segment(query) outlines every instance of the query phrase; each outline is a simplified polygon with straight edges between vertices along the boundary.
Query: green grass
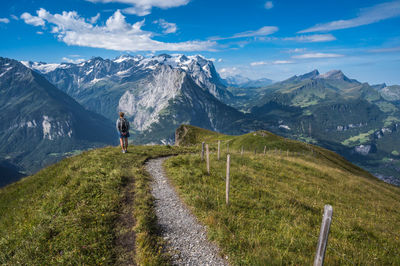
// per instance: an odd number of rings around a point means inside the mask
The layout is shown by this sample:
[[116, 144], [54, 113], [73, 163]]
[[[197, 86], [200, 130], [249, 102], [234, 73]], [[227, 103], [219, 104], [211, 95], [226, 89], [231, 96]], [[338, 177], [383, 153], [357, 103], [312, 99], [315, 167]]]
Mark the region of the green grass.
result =
[[[313, 260], [318, 239], [324, 204], [332, 204], [334, 212], [325, 263], [329, 265], [353, 264], [370, 265], [400, 265], [400, 255], [398, 249], [400, 242], [400, 189], [379, 180], [332, 152], [313, 146], [297, 143], [292, 146], [292, 141], [270, 136], [245, 135], [236, 137], [220, 135], [219, 139], [227, 139], [232, 143], [231, 156], [231, 190], [229, 208], [225, 204], [225, 180], [226, 158], [224, 153], [221, 160], [217, 160], [215, 152], [218, 135], [214, 134], [207, 137], [202, 130], [200, 140], [207, 138], [212, 146], [211, 163], [211, 175], [207, 175], [205, 162], [201, 161], [199, 154], [177, 156], [166, 161], [167, 173], [183, 199], [193, 212], [209, 229], [209, 238], [217, 243], [233, 265], [261, 265], [282, 264], [311, 265]], [[257, 143], [252, 137], [260, 139], [259, 147], [266, 144], [265, 139], [271, 138], [271, 146], [289, 147], [293, 151], [279, 153], [271, 149], [266, 155], [247, 152], [242, 158], [237, 147], [245, 142], [251, 151]], [[190, 127], [191, 134], [196, 135], [196, 128]], [[310, 151], [310, 146], [315, 150], [314, 156]]]
[[[130, 153], [122, 154], [119, 148], [111, 147], [89, 151], [77, 156], [66, 159], [16, 183], [0, 189], [0, 264], [14, 265], [18, 264], [37, 265], [71, 264], [76, 265], [124, 264], [127, 260], [134, 261], [140, 265], [159, 265], [168, 262], [168, 257], [160, 252], [162, 243], [157, 235], [156, 219], [153, 208], [153, 199], [150, 192], [150, 178], [143, 168], [144, 161], [150, 158], [186, 152], [191, 149], [166, 146], [138, 146], [130, 149]], [[135, 226], [126, 229], [120, 221], [120, 217], [129, 210], [129, 203], [134, 205], [133, 213], [130, 214]], [[116, 243], [127, 234], [134, 234], [136, 238], [134, 246], [128, 249]], [[125, 202], [128, 193], [135, 194], [131, 203]]]
[[342, 144], [348, 146], [352, 146], [358, 144], [362, 144], [368, 142], [370, 139], [370, 135], [374, 133], [375, 131], [376, 130], [371, 130], [365, 133], [360, 133], [359, 135], [355, 136], [353, 136], [343, 141]]

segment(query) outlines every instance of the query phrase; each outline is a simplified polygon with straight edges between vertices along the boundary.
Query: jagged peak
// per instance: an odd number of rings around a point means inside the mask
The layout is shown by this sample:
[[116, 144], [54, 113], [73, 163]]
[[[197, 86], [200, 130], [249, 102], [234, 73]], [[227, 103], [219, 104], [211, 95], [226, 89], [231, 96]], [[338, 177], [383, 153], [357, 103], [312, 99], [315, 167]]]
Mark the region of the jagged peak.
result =
[[321, 74], [317, 77], [319, 78], [330, 79], [342, 79], [346, 78], [346, 77], [341, 70], [332, 70], [327, 72], [323, 74]]
[[316, 78], [320, 74], [318, 70], [316, 69], [314, 69], [314, 70], [305, 74], [298, 76], [298, 78], [303, 79], [311, 79]]

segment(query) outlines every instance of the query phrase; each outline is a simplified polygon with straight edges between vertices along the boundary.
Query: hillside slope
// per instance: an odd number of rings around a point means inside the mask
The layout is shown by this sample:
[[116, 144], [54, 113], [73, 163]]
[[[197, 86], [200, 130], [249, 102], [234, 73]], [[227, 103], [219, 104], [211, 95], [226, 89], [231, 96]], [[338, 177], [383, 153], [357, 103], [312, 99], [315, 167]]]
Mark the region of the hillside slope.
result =
[[61, 264], [86, 265], [116, 264], [121, 265], [161, 265], [166, 263], [166, 255], [160, 253], [161, 241], [158, 237], [152, 197], [150, 191], [150, 179], [142, 166], [148, 158], [171, 155], [191, 151], [187, 148], [164, 146], [148, 146], [144, 147], [131, 147], [128, 153], [122, 154], [119, 148], [111, 147], [88, 151], [76, 156], [65, 159], [33, 175], [0, 189], [0, 265], [57, 265]]
[[[229, 258], [232, 265], [268, 265], [285, 264], [308, 265], [312, 264], [318, 239], [324, 204], [333, 205], [333, 219], [325, 261], [327, 265], [357, 264], [396, 265], [400, 263], [398, 248], [400, 244], [400, 188], [383, 182], [335, 153], [316, 146], [282, 138], [265, 131], [259, 131], [240, 136], [228, 136], [190, 126], [181, 126], [177, 132], [177, 138], [180, 145], [193, 145], [199, 147], [202, 140], [211, 145], [211, 175], [207, 174], [205, 162], [200, 160], [200, 154], [190, 155], [182, 155], [169, 159], [166, 163], [167, 173], [184, 201], [209, 229], [209, 237], [218, 243], [222, 250]], [[228, 142], [231, 157], [230, 203], [228, 208], [225, 204], [225, 187], [226, 153]], [[218, 161], [216, 153], [217, 140], [221, 140], [222, 159]], [[245, 152], [243, 156], [239, 153], [243, 145]], [[266, 155], [262, 154], [266, 146]]]

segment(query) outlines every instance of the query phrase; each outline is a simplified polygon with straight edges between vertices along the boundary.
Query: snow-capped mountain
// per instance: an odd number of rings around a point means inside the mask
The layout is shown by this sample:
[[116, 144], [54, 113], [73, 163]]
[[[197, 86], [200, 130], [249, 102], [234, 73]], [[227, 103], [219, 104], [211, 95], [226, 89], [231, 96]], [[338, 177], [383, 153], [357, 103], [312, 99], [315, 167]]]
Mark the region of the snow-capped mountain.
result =
[[146, 58], [142, 56], [135, 56], [123, 55], [113, 60], [96, 57], [84, 62], [77, 64], [68, 63], [52, 64], [29, 62], [23, 61], [22, 63], [44, 75], [47, 79], [58, 87], [72, 96], [77, 96], [83, 89], [91, 87], [100, 82], [109, 82], [121, 84], [127, 82], [135, 81], [151, 73], [158, 68], [164, 65], [169, 66], [173, 69], [179, 69], [189, 74], [198, 86], [214, 95], [218, 99], [224, 101], [232, 97], [230, 93], [222, 83], [220, 78], [212, 62], [202, 56], [198, 55], [193, 56], [161, 54], [161, 55]]
[[22, 169], [31, 172], [51, 163], [63, 156], [68, 152], [113, 143], [115, 134], [113, 124], [102, 116], [86, 110], [69, 96], [52, 85], [42, 76], [14, 60], [0, 57], [0, 161], [4, 159], [10, 163], [17, 165]]
[[[51, 64], [27, 62], [22, 62], [27, 66], [39, 72], [60, 89], [67, 93], [87, 108], [114, 120], [118, 111], [124, 111], [132, 122], [135, 129], [139, 131], [149, 130], [152, 124], [158, 122], [162, 111], [168, 107], [175, 98], [182, 94], [182, 88], [192, 81], [191, 86], [196, 85], [194, 90], [201, 90], [221, 101], [229, 99], [232, 95], [221, 82], [220, 78], [212, 62], [201, 56], [169, 55], [164, 54], [147, 58], [140, 56], [123, 56], [110, 60], [97, 57], [78, 64], [65, 63], [57, 64]], [[210, 129], [221, 130], [220, 128], [210, 125]], [[193, 116], [198, 115], [193, 112]]]

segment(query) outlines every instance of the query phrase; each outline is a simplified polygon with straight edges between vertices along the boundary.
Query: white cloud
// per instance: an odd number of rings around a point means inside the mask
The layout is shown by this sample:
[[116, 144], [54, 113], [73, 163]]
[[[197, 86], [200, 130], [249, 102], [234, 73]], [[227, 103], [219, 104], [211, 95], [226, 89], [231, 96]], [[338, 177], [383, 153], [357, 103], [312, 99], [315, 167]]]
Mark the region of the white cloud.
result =
[[158, 24], [164, 29], [163, 32], [164, 34], [175, 33], [177, 31], [177, 27], [175, 23], [171, 23], [164, 20], [164, 19], [160, 19], [155, 21], [152, 23]]
[[276, 60], [274, 61], [269, 62], [265, 61], [259, 61], [250, 63], [251, 66], [255, 66], [268, 65], [275, 65], [290, 64], [294, 63], [294, 61], [288, 60]]
[[306, 48], [296, 48], [294, 49], [290, 49], [287, 51], [285, 52], [290, 53], [299, 53], [304, 52], [308, 49]]
[[383, 3], [367, 8], [361, 9], [358, 16], [354, 18], [346, 20], [338, 20], [326, 23], [316, 25], [310, 28], [298, 32], [300, 33], [317, 32], [330, 31], [342, 29], [351, 28], [374, 23], [400, 15], [400, 1], [394, 1], [390, 2]]
[[97, 13], [97, 15], [91, 18], [89, 19], [91, 20], [89, 20], [91, 24], [95, 24], [98, 20], [100, 17], [100, 13]]
[[322, 58], [331, 58], [342, 57], [344, 56], [340, 54], [328, 53], [307, 53], [300, 55], [293, 56], [291, 57], [297, 59], [301, 59]]
[[385, 53], [396, 52], [400, 52], [400, 46], [396, 47], [384, 48], [374, 49], [369, 50], [369, 52], [374, 53]]
[[294, 63], [294, 61], [288, 60], [276, 60], [272, 62], [274, 63], [273, 64], [277, 65], [280, 64], [290, 64]]
[[272, 1], [267, 1], [264, 6], [267, 10], [268, 8], [268, 10], [273, 8], [273, 6], [274, 6]]
[[223, 60], [224, 59], [220, 58], [216, 61], [219, 62], [223, 62]]
[[65, 11], [60, 14], [52, 14], [42, 8], [37, 11], [38, 16], [32, 16], [25, 12], [23, 16], [26, 23], [38, 26], [47, 23], [53, 25], [51, 32], [55, 34], [59, 39], [69, 45], [75, 45], [79, 46], [101, 48], [120, 51], [198, 51], [213, 50], [217, 43], [213, 41], [191, 41], [172, 43], [161, 42], [153, 39], [154, 33], [147, 31], [141, 29], [144, 24], [144, 20], [131, 24], [127, 23], [124, 16], [118, 9], [112, 16], [108, 18], [104, 26], [94, 25], [87, 22], [74, 11], [68, 12]]
[[32, 16], [32, 15], [26, 12], [19, 17], [25, 21], [25, 23], [36, 26], [43, 26], [45, 25], [45, 21], [41, 18], [36, 16]]
[[240, 70], [236, 67], [226, 67], [228, 68], [223, 68], [219, 69], [218, 73], [219, 73], [222, 78], [226, 78], [227, 77], [236, 75], [240, 73]]
[[[85, 59], [79, 58], [75, 59], [71, 59], [66, 57], [63, 57], [62, 60], [64, 62], [77, 64], [85, 61]], [[71, 55], [74, 56], [76, 55]]]
[[6, 23], [6, 24], [10, 22], [8, 18], [0, 18], [0, 23]]
[[15, 20], [19, 20], [19, 18], [13, 14], [9, 16], [11, 17], [11, 18]]
[[209, 39], [213, 40], [219, 40], [232, 39], [249, 37], [264, 36], [272, 34], [278, 31], [279, 28], [274, 26], [265, 26], [257, 30], [251, 31], [247, 31], [239, 33], [234, 34], [233, 36], [227, 37], [213, 37]]
[[290, 41], [305, 42], [324, 42], [336, 40], [336, 38], [331, 34], [317, 34], [313, 35], [306, 35], [291, 37], [286, 37], [282, 39], [284, 40]]
[[251, 62], [250, 65], [253, 66], [258, 66], [267, 64], [267, 62], [263, 61], [259, 61], [255, 62]]
[[86, 0], [88, 1], [96, 3], [100, 2], [101, 3], [120, 3], [129, 5], [132, 6], [123, 10], [125, 13], [138, 15], [139, 16], [144, 16], [150, 14], [153, 7], [157, 7], [159, 8], [166, 9], [174, 7], [176, 7], [188, 4], [190, 0]]
[[44, 33], [41, 31], [40, 31], [35, 32], [39, 35], [43, 35]]

